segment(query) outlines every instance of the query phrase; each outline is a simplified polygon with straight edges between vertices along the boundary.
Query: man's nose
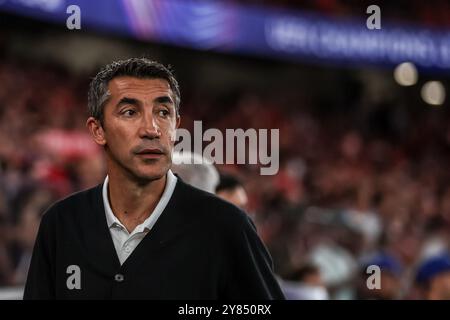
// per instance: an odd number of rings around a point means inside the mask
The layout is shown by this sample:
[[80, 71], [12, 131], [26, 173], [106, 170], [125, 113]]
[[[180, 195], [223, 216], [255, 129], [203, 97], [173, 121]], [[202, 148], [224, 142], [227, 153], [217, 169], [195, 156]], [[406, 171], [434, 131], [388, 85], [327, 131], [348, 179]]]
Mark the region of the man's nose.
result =
[[143, 138], [147, 138], [151, 139], [158, 138], [160, 137], [161, 133], [160, 129], [155, 118], [151, 112], [144, 114], [144, 116], [141, 123], [140, 130], [140, 137]]

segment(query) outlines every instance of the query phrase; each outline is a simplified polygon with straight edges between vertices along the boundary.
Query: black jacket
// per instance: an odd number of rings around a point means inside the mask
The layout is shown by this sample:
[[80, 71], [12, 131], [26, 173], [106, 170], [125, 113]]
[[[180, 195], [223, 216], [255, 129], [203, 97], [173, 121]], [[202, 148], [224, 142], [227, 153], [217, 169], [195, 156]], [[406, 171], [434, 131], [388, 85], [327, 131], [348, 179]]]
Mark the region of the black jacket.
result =
[[[102, 185], [75, 194], [54, 204], [43, 216], [35, 245], [23, 299], [251, 299], [284, 299], [283, 295], [273, 274], [271, 257], [256, 233], [254, 225], [244, 212], [233, 205], [187, 184], [179, 179], [170, 201], [154, 226], [124, 263], [120, 265], [107, 224], [102, 199]], [[74, 274], [73, 266], [79, 269], [79, 288], [70, 285], [70, 277]]]

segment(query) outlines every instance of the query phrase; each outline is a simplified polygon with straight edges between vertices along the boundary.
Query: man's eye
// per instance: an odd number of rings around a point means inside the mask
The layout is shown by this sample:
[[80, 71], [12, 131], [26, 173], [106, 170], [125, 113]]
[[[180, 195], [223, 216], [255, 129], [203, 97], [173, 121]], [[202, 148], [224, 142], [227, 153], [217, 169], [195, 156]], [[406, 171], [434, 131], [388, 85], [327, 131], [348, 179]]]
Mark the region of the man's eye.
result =
[[122, 114], [126, 116], [131, 116], [135, 114], [136, 112], [133, 110], [129, 109], [122, 112]]
[[167, 117], [170, 113], [170, 112], [164, 109], [159, 111], [159, 115], [163, 117]]

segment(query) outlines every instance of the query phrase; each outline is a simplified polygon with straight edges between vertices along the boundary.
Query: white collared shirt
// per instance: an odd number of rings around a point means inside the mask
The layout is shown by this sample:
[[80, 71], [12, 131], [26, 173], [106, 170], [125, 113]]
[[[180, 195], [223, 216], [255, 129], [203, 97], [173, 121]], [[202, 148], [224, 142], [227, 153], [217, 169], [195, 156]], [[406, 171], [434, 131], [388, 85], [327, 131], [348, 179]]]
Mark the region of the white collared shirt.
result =
[[103, 185], [102, 194], [106, 217], [108, 228], [109, 228], [120, 263], [123, 264], [145, 236], [152, 228], [165, 208], [171, 197], [175, 188], [177, 180], [176, 176], [169, 170], [167, 174], [165, 189], [157, 205], [151, 214], [143, 223], [139, 225], [130, 233], [128, 231], [114, 214], [111, 208], [108, 196], [108, 185], [109, 179], [107, 175]]

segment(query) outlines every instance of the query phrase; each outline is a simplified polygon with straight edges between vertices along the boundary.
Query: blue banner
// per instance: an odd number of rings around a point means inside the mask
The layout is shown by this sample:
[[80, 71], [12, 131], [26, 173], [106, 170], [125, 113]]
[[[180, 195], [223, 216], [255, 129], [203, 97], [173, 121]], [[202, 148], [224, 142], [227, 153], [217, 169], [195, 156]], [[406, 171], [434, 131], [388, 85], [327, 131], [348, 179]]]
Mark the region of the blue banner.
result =
[[297, 60], [312, 59], [322, 61], [367, 64], [383, 64], [392, 65], [407, 61], [415, 63], [419, 67], [430, 69], [450, 70], [450, 30], [434, 30], [412, 26], [392, 25], [382, 21], [382, 30], [370, 30], [366, 28], [366, 17], [363, 12], [361, 20], [338, 20], [316, 14], [283, 10], [272, 10], [217, 1], [184, 0], [0, 0], [0, 10], [65, 25], [68, 17], [67, 8], [72, 4], [80, 7], [82, 29], [106, 30], [139, 39], [199, 49], [233, 53], [240, 53]]

